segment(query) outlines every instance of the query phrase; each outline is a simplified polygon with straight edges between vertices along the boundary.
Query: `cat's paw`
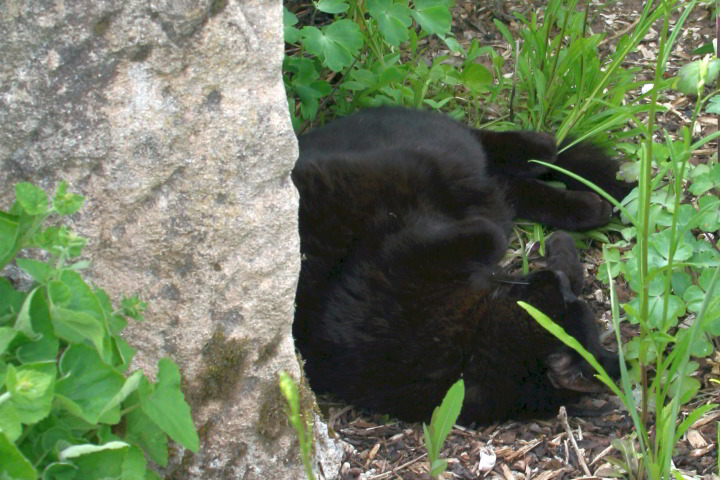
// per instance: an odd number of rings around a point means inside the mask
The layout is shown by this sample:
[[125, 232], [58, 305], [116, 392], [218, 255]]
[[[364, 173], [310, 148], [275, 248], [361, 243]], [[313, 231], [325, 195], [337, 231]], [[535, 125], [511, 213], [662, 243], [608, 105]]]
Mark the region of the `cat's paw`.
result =
[[606, 225], [610, 221], [612, 214], [612, 205], [593, 192], [579, 191], [565, 191], [566, 206], [569, 210], [569, 214], [567, 220], [568, 224], [565, 228], [570, 230], [579, 231], [588, 230]]

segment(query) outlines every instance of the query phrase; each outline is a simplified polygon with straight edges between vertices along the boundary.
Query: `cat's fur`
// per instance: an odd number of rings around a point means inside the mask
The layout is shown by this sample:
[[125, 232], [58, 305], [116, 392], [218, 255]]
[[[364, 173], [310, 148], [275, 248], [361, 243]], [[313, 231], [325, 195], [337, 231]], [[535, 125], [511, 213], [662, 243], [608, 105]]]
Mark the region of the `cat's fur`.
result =
[[[299, 138], [300, 156], [291, 176], [300, 194], [299, 225], [303, 260], [297, 293], [293, 334], [311, 384], [316, 392], [329, 392], [353, 404], [408, 420], [427, 420], [453, 382], [464, 377], [466, 392], [460, 421], [485, 423], [503, 419], [553, 414], [559, 405], [578, 396], [575, 390], [591, 390], [591, 367], [535, 322], [516, 302], [522, 299], [548, 315], [579, 340], [613, 375], [619, 372], [618, 358], [600, 345], [591, 310], [578, 296], [583, 283], [583, 270], [570, 236], [558, 231], [548, 242], [548, 269], [513, 279], [499, 271], [498, 261], [504, 256], [514, 217], [521, 217], [562, 229], [585, 230], [606, 224], [611, 215], [611, 206], [580, 183], [527, 160], [537, 159], [555, 163], [598, 184], [619, 199], [631, 188], [615, 179], [617, 164], [592, 145], [582, 144], [558, 155], [553, 138], [534, 132], [517, 131], [500, 133], [472, 129], [439, 114], [394, 108], [370, 109], [334, 122]], [[567, 190], [554, 189], [540, 180], [560, 180], [567, 184]]]

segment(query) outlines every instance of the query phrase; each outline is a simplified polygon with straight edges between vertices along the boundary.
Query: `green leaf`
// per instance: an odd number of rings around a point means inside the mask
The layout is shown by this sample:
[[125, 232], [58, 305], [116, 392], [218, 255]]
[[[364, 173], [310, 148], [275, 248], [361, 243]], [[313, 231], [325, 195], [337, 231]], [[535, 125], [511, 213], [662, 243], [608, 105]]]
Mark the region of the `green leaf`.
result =
[[68, 185], [66, 181], [61, 181], [58, 186], [53, 201], [53, 207], [58, 214], [63, 215], [69, 215], [75, 213], [83, 207], [84, 203], [84, 196], [70, 193], [67, 191]]
[[10, 395], [9, 406], [14, 409], [18, 420], [26, 425], [38, 422], [47, 416], [50, 412], [53, 400], [53, 389], [55, 382], [55, 376], [49, 372], [54, 370], [54, 365], [41, 369], [31, 368], [27, 365], [17, 369], [12, 364], [8, 364], [7, 369], [6, 386]]
[[712, 189], [715, 185], [711, 179], [709, 174], [704, 174], [692, 180], [692, 184], [689, 189], [692, 194], [698, 196]]
[[25, 292], [17, 292], [7, 278], [0, 277], [0, 318], [6, 315], [19, 312], [23, 305], [26, 294]]
[[431, 470], [430, 474], [433, 478], [445, 471], [448, 463], [446, 459], [437, 459], [431, 463]]
[[119, 371], [104, 363], [97, 351], [84, 344], [70, 345], [63, 354], [60, 361], [60, 378], [55, 384], [56, 401], [72, 414], [92, 424], [97, 423], [100, 418], [107, 410], [108, 405], [120, 396], [126, 382], [125, 378]]
[[35, 296], [39, 290], [39, 286], [31, 291], [25, 299], [16, 319], [14, 326], [15, 329], [25, 334], [28, 338], [35, 339], [39, 339], [40, 337], [33, 329], [31, 318], [31, 305]]
[[[706, 232], [713, 232], [720, 229], [720, 201], [717, 196], [708, 195], [701, 197], [697, 200], [698, 206], [702, 209], [709, 208], [708, 212], [702, 216], [699, 222], [699, 227]], [[714, 207], [712, 205], [714, 204], [718, 204]]]
[[21, 436], [22, 432], [22, 426], [19, 415], [11, 401], [5, 401], [4, 403], [0, 403], [0, 435], [5, 435], [13, 442]]
[[118, 441], [113, 441], [102, 445], [84, 444], [71, 446], [60, 452], [60, 459], [64, 461], [69, 459], [78, 469], [74, 478], [85, 480], [97, 480], [122, 479], [128, 477], [123, 477], [123, 465], [130, 449], [130, 445], [124, 442]]
[[713, 43], [714, 42], [706, 42], [705, 44], [697, 48], [691, 52], [691, 55], [698, 55], [713, 54], [715, 53], [715, 49]]
[[163, 467], [167, 466], [168, 460], [168, 442], [167, 437], [163, 431], [144, 413], [140, 409], [136, 409], [126, 414], [125, 419], [126, 429], [125, 440], [140, 447], [149, 454], [151, 459], [159, 465]]
[[720, 60], [713, 60], [708, 63], [704, 60], [698, 60], [689, 63], [683, 66], [678, 73], [677, 89], [681, 92], [687, 95], [697, 95], [700, 82], [703, 81], [705, 85], [711, 85], [717, 77], [720, 70]]
[[464, 382], [460, 378], [447, 392], [440, 406], [434, 409], [429, 428], [423, 423], [424, 434], [426, 446], [431, 464], [431, 474], [433, 477], [444, 471], [447, 465], [447, 461], [443, 460], [438, 460], [437, 458], [447, 436], [450, 432], [460, 413], [464, 397]]
[[144, 377], [143, 371], [135, 371], [128, 377], [120, 390], [108, 402], [100, 413], [101, 416], [105, 414], [120, 404], [132, 393], [137, 389], [141, 381]]
[[20, 346], [16, 351], [16, 357], [22, 364], [41, 362], [55, 362], [59, 348], [59, 341], [55, 335], [54, 331], [50, 318], [49, 309], [44, 295], [39, 294], [33, 296], [30, 306], [29, 313], [30, 322], [33, 331], [37, 333], [37, 338]]
[[463, 380], [461, 378], [449, 389], [440, 406], [434, 409], [430, 425], [435, 427], [435, 440], [437, 445], [442, 445], [450, 432], [460, 413], [463, 402], [465, 389]]
[[411, 14], [411, 10], [407, 6], [399, 3], [393, 3], [392, 0], [368, 0], [367, 6], [369, 14], [378, 22], [378, 27], [387, 42], [393, 46], [397, 46], [401, 43], [408, 40], [408, 28], [412, 25]]
[[51, 319], [57, 336], [71, 343], [80, 344], [86, 339], [90, 340], [100, 354], [104, 356], [105, 347], [104, 345], [105, 329], [97, 318], [87, 313], [60, 307], [52, 306], [50, 309]]
[[461, 75], [461, 78], [464, 85], [471, 90], [477, 91], [492, 84], [492, 75], [488, 69], [482, 65], [473, 63], [466, 65]]
[[8, 364], [6, 386], [13, 399], [17, 398], [25, 401], [32, 402], [47, 397], [48, 392], [52, 393], [52, 388], [54, 377], [42, 372], [29, 369], [16, 369], [12, 364]]
[[332, 70], [337, 72], [352, 64], [353, 56], [357, 54], [363, 43], [363, 37], [357, 25], [348, 19], [343, 19], [334, 22], [322, 31], [313, 26], [306, 26], [301, 31], [303, 35], [303, 45], [309, 53], [317, 56], [323, 60], [323, 64]]
[[71, 463], [65, 462], [55, 462], [48, 465], [43, 472], [42, 480], [74, 480], [77, 471], [77, 467]]
[[27, 214], [32, 215], [41, 215], [47, 213], [49, 208], [49, 201], [46, 193], [40, 188], [26, 182], [21, 182], [16, 184], [16, 198], [18, 203]]
[[78, 311], [84, 311], [98, 319], [100, 321], [104, 321], [104, 312], [102, 306], [92, 290], [87, 284], [79, 273], [65, 270], [58, 279], [68, 286], [72, 292], [72, 298], [68, 308]]
[[0, 431], [0, 479], [7, 480], [36, 480], [37, 476], [37, 472], [33, 466], [10, 440], [6, 437], [4, 433]]
[[113, 362], [116, 367], [122, 371], [126, 371], [129, 367], [132, 359], [137, 351], [129, 345], [122, 337], [116, 336], [114, 338], [115, 346], [117, 350], [117, 359]]
[[71, 301], [72, 297], [72, 293], [70, 289], [67, 285], [60, 281], [51, 281], [48, 285], [48, 290], [49, 298], [53, 306], [65, 307], [69, 305]]
[[445, 0], [415, 0], [414, 3], [415, 8], [412, 12], [412, 16], [427, 33], [443, 36], [450, 31], [452, 17], [448, 6]]
[[436, 449], [437, 449], [433, 443], [433, 436], [430, 431], [427, 425], [423, 422], [423, 430], [425, 445], [428, 452], [428, 456], [431, 462], [437, 457]]
[[699, 312], [705, 297], [705, 293], [698, 285], [692, 285], [686, 289], [683, 296], [683, 300], [687, 303], [687, 307], [688, 311], [692, 312], [697, 313]]
[[146, 403], [142, 403], [142, 411], [146, 414], [166, 433], [174, 440], [194, 452], [199, 449], [199, 440], [192, 419], [189, 405], [185, 402], [183, 394], [180, 388], [181, 382], [180, 372], [175, 364], [170, 359], [164, 358], [158, 361], [158, 382], [153, 393]]
[[139, 447], [131, 446], [126, 455], [122, 465], [122, 469], [121, 480], [135, 480], [144, 478], [147, 466], [147, 461], [143, 452]]
[[12, 259], [16, 251], [16, 243], [20, 229], [17, 215], [8, 214], [4, 212], [0, 212], [0, 270]]
[[38, 282], [43, 284], [47, 283], [49, 275], [52, 271], [52, 267], [47, 263], [31, 259], [19, 258], [14, 262], [29, 274]]
[[333, 14], [337, 14], [346, 12], [349, 8], [349, 4], [344, 0], [321, 0], [316, 3], [314, 1], [315, 8], [323, 12]]
[[506, 25], [498, 19], [494, 19], [493, 22], [495, 26], [500, 32], [509, 45], [514, 51], [515, 43], [513, 37]]
[[286, 26], [293, 26], [297, 24], [298, 22], [296, 15], [288, 10], [287, 7], [283, 7], [283, 25]]
[[17, 332], [14, 328], [8, 327], [0, 327], [0, 355], [4, 354], [8, 349], [12, 341], [15, 339], [19, 332]]

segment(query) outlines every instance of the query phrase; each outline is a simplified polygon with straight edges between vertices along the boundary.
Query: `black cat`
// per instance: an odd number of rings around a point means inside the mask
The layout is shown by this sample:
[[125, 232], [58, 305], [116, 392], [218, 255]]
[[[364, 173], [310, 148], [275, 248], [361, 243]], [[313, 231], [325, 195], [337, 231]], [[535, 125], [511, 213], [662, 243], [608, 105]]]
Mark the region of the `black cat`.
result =
[[[583, 271], [571, 237], [558, 231], [548, 241], [547, 269], [513, 279], [499, 271], [498, 262], [504, 255], [514, 216], [569, 230], [585, 230], [607, 224], [612, 207], [580, 183], [527, 160], [538, 159], [564, 167], [598, 184], [617, 198], [623, 197], [631, 187], [615, 180], [618, 165], [592, 145], [582, 144], [558, 155], [554, 139], [544, 134], [523, 131], [495, 132], [472, 129], [440, 114], [395, 108], [369, 109], [336, 121], [299, 138], [300, 155], [291, 176], [300, 194], [299, 225], [303, 260], [297, 292], [293, 334], [313, 390], [330, 393], [353, 404], [408, 420], [427, 420], [450, 386], [462, 376], [467, 390], [460, 420], [464, 424], [555, 414], [558, 406], [595, 387], [590, 366], [534, 321], [516, 302], [522, 299], [551, 317], [584, 345], [612, 375], [619, 375], [618, 358], [601, 347], [589, 305], [577, 298], [583, 284]], [[540, 180], [561, 180], [568, 190], [554, 189]]]

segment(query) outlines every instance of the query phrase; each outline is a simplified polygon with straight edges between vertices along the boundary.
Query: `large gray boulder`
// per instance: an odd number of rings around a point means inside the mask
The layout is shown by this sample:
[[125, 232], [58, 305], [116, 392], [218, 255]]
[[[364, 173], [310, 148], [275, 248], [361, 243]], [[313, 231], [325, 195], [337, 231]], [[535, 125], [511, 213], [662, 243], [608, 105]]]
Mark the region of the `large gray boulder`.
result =
[[[281, 0], [89, 0], [69, 2], [11, 0], [0, 3], [0, 202], [9, 205], [15, 181], [30, 181], [48, 189], [63, 178], [87, 198], [84, 210], [72, 217], [74, 230], [90, 238], [91, 280], [114, 295], [139, 294], [151, 304], [146, 323], [133, 325], [125, 335], [139, 351], [133, 365], [152, 375], [156, 359], [169, 355], [180, 365], [202, 443], [200, 453], [176, 451], [175, 465], [166, 473], [174, 478], [304, 479], [294, 431], [287, 424], [276, 382], [280, 369], [301, 378], [290, 335], [294, 292], [300, 262], [296, 221], [297, 195], [288, 176], [297, 154], [281, 77], [283, 50]], [[314, 449], [329, 478], [337, 471], [342, 451], [325, 437]]]

